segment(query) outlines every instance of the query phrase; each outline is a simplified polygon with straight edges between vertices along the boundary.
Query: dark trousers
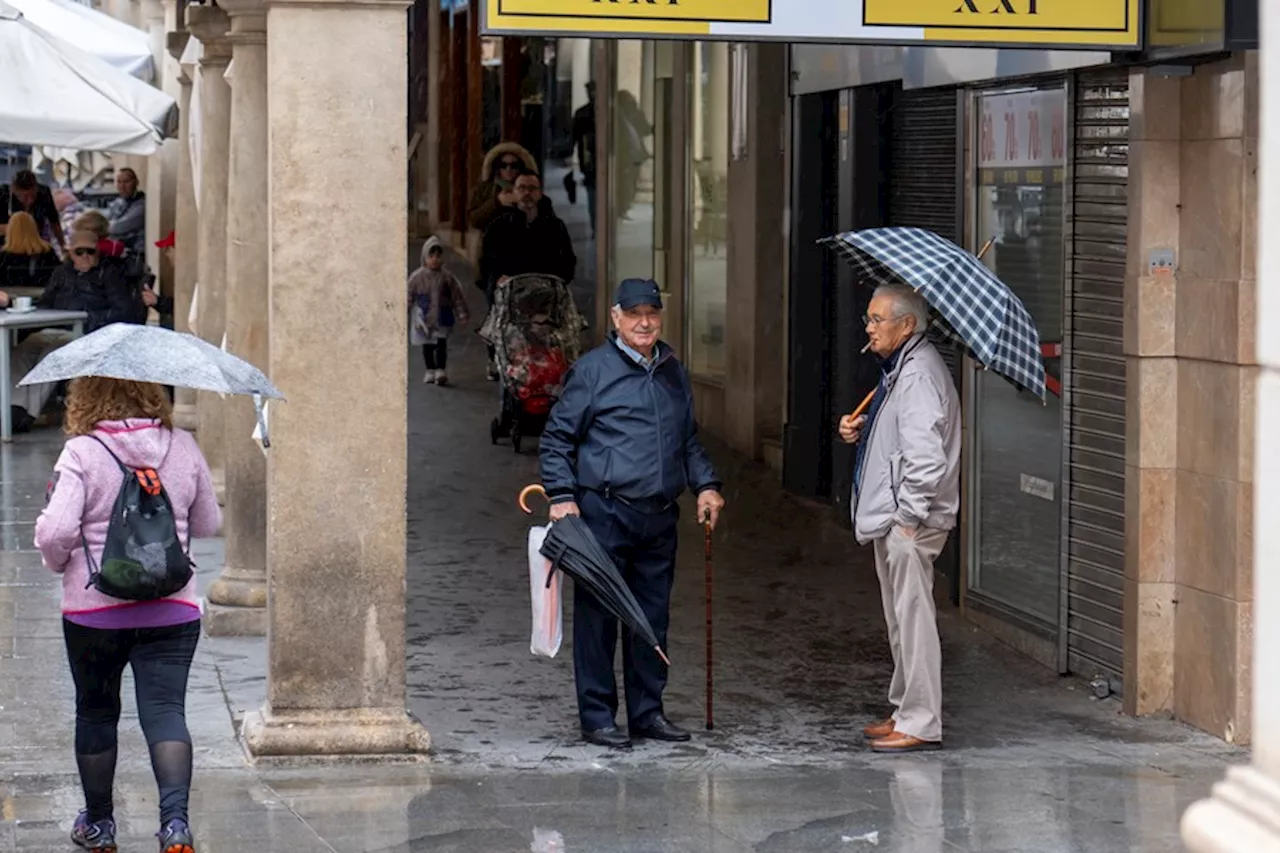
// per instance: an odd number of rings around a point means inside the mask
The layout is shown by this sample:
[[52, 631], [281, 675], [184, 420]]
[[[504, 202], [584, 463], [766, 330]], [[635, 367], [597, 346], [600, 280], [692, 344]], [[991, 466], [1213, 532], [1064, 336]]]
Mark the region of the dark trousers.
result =
[[131, 666], [134, 676], [139, 722], [148, 744], [159, 791], [161, 824], [175, 818], [187, 819], [192, 757], [191, 739], [185, 718], [185, 697], [189, 671], [202, 628], [199, 620], [170, 627], [131, 629], [94, 629], [63, 620], [64, 637], [76, 692], [75, 749], [90, 820], [101, 820], [112, 816], [112, 791], [117, 749], [117, 730], [121, 712], [120, 686], [125, 665]]
[[[612, 555], [624, 579], [639, 603], [665, 650], [677, 543], [678, 508], [675, 504], [652, 514], [593, 492], [585, 492], [579, 501], [582, 517], [605, 551]], [[614, 666], [619, 624], [588, 591], [574, 584], [574, 663], [580, 718], [583, 729], [590, 731], [614, 725], [618, 702]], [[667, 680], [666, 668], [653, 649], [623, 629], [623, 663], [628, 723], [631, 727], [648, 725], [654, 716], [663, 712], [662, 696]]]
[[442, 338], [435, 343], [424, 344], [422, 348], [425, 364], [427, 370], [445, 370], [447, 365], [447, 340]]

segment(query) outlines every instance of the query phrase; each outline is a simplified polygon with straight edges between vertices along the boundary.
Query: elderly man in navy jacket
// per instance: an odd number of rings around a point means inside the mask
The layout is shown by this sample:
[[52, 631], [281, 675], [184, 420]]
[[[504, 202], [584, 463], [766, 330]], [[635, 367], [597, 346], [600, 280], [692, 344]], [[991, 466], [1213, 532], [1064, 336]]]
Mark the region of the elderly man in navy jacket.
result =
[[[714, 526], [724, 505], [720, 482], [697, 436], [691, 389], [686, 371], [666, 344], [661, 342], [662, 302], [658, 286], [653, 280], [627, 279], [620, 284], [611, 314], [614, 327], [607, 342], [580, 358], [569, 374], [561, 397], [552, 410], [540, 444], [542, 482], [551, 501], [551, 519], [579, 514], [617, 564], [621, 574], [643, 608], [661, 644], [665, 646], [677, 543], [678, 497], [688, 488], [697, 494], [697, 518]], [[628, 732], [618, 729], [615, 719], [618, 702], [613, 670], [619, 625], [588, 592], [574, 585], [574, 666], [583, 739], [600, 746], [627, 749], [633, 737], [667, 741], [687, 741], [691, 735], [666, 719], [662, 701], [667, 672], [654, 651], [624, 630], [623, 656]]]

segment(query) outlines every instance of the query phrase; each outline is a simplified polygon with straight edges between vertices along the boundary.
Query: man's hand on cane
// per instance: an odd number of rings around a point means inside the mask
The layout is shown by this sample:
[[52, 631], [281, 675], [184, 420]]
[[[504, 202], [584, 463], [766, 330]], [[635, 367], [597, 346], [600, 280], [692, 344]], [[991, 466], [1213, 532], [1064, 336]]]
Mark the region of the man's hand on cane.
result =
[[699, 522], [705, 524], [714, 529], [718, 521], [719, 514], [725, 505], [725, 501], [719, 492], [713, 489], [708, 489], [699, 493], [697, 501], [697, 515]]

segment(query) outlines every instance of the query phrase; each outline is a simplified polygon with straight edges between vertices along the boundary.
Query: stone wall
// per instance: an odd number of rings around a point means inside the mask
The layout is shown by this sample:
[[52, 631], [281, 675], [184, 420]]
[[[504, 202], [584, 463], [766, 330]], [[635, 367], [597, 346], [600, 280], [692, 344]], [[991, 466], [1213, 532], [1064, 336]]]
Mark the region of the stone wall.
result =
[[[1250, 691], [1254, 389], [1257, 375], [1254, 339], [1257, 101], [1257, 56], [1252, 52], [1195, 68], [1191, 76], [1171, 77], [1136, 68], [1131, 75], [1130, 211], [1125, 344], [1129, 375], [1126, 512], [1129, 518], [1126, 568], [1125, 625], [1125, 708], [1131, 714], [1167, 713], [1234, 743], [1250, 739]], [[1174, 268], [1151, 270], [1150, 262], [1162, 250], [1173, 250]]]

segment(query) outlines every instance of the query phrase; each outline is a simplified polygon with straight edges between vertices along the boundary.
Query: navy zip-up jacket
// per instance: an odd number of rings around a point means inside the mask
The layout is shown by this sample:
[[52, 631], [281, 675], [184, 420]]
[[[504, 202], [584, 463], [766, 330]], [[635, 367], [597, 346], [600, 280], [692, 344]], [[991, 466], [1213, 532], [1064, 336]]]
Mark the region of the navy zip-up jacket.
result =
[[656, 363], [648, 369], [620, 350], [611, 332], [609, 341], [584, 355], [569, 372], [562, 395], [552, 409], [540, 442], [541, 481], [552, 503], [575, 500], [582, 490], [608, 492], [626, 500], [675, 500], [687, 487], [696, 493], [711, 489], [720, 490], [722, 484], [697, 436], [691, 387], [685, 370], [667, 345], [660, 342], [655, 350]]

